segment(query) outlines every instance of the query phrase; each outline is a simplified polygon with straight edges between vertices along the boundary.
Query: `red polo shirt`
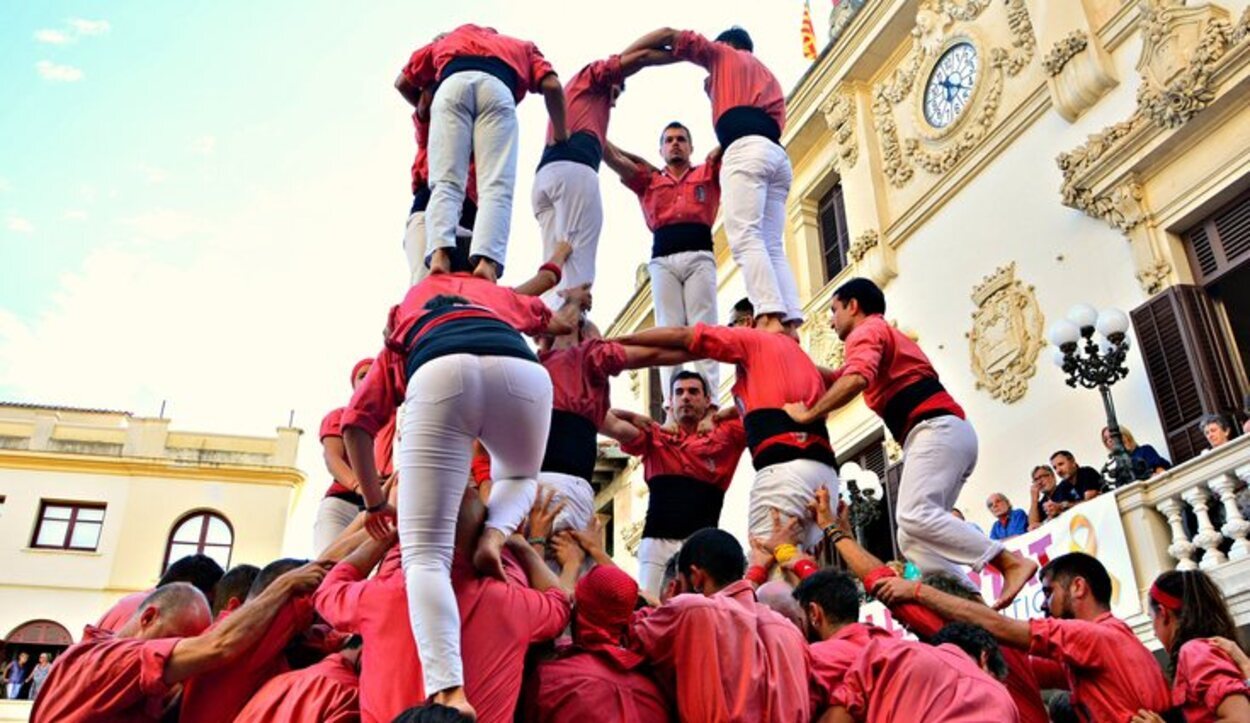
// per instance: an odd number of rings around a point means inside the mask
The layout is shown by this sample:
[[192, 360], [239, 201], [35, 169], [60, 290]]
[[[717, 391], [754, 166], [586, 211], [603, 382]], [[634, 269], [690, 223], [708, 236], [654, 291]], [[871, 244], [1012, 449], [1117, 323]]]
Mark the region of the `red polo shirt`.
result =
[[234, 723], [272, 723], [278, 721], [290, 723], [354, 723], [360, 720], [358, 677], [352, 665], [339, 654], [331, 654], [318, 663], [303, 669], [291, 671], [273, 678], [260, 689], [235, 719]]
[[[375, 467], [382, 478], [393, 473], [393, 451], [397, 417], [393, 414], [374, 437], [374, 457]], [[342, 437], [342, 417], [347, 408], [341, 407], [330, 412], [323, 418], [320, 428], [319, 439], [323, 440], [329, 437]], [[355, 494], [354, 490], [335, 479], [329, 486], [324, 496], [328, 497], [340, 494]]]
[[1106, 611], [1092, 621], [1047, 618], [1030, 620], [1031, 643], [1029, 653], [1066, 664], [1073, 707], [1088, 721], [1127, 721], [1139, 708], [1160, 712], [1172, 706], [1166, 683], [1154, 657], [1125, 623]]
[[842, 684], [832, 697], [833, 704], [846, 707], [855, 720], [882, 723], [902, 718], [929, 723], [984, 723], [988, 721], [1015, 723], [1019, 720], [1016, 708], [1004, 686], [986, 673], [963, 651], [951, 644], [934, 645], [891, 639], [869, 640], [860, 656], [847, 672]]
[[665, 432], [659, 424], [654, 422], [630, 442], [621, 445], [622, 452], [643, 458], [644, 479], [649, 481], [658, 476], [673, 475], [687, 477], [710, 484], [723, 491], [728, 489], [746, 444], [745, 432], [741, 420], [735, 419], [718, 424], [709, 434], [686, 434], [680, 428], [674, 433]]
[[653, 170], [645, 164], [637, 164], [636, 172], [628, 181], [621, 181], [639, 196], [644, 217], [648, 227], [653, 232], [662, 227], [682, 223], [696, 223], [712, 227], [719, 209], [720, 191], [718, 176], [720, 164], [716, 161], [692, 167], [679, 177], [674, 176], [667, 167], [659, 170]]
[[847, 672], [870, 641], [879, 639], [896, 640], [889, 632], [876, 626], [853, 622], [841, 628], [830, 638], [810, 645], [811, 674], [814, 711], [821, 711], [833, 704], [833, 694], [840, 687]]
[[522, 718], [528, 723], [582, 723], [595, 720], [616, 723], [666, 723], [672, 719], [669, 705], [653, 678], [640, 670], [625, 670], [608, 656], [585, 651], [575, 651], [555, 659], [539, 662], [527, 687], [527, 703]]
[[[293, 637], [307, 628], [313, 621], [313, 607], [311, 599], [306, 596], [291, 599], [284, 604], [266, 630], [247, 652], [229, 665], [193, 677], [184, 683], [179, 719], [181, 723], [230, 723], [259, 689], [272, 678], [289, 670], [283, 650]], [[223, 614], [213, 626], [219, 625], [227, 616]]]
[[414, 52], [402, 73], [411, 86], [425, 88], [437, 80], [442, 80], [445, 67], [453, 59], [459, 57], [480, 57], [493, 58], [504, 62], [515, 72], [518, 82], [514, 95], [515, 101], [519, 103], [527, 92], [538, 92], [543, 78], [555, 72], [534, 43], [500, 34], [493, 29], [470, 24], [465, 24]]
[[461, 296], [473, 303], [487, 308], [522, 333], [536, 334], [546, 330], [552, 312], [540, 298], [519, 295], [510, 287], [500, 286], [467, 273], [429, 275], [410, 289], [401, 304], [391, 309], [389, 327], [393, 330], [386, 347], [371, 366], [367, 375], [357, 387], [350, 403], [343, 413], [341, 425], [358, 427], [375, 436], [394, 418], [396, 409], [406, 397], [406, 358], [402, 351], [404, 338], [412, 323], [424, 313], [423, 305], [435, 296], [447, 294]]
[[1217, 719], [1217, 710], [1227, 697], [1238, 695], [1250, 697], [1250, 692], [1238, 666], [1224, 653], [1205, 639], [1194, 639], [1185, 643], [1180, 649], [1172, 691], [1172, 704], [1183, 709], [1185, 720], [1189, 723], [1215, 723]]
[[57, 657], [31, 712], [31, 723], [89, 723], [95, 721], [158, 721], [171, 688], [163, 682], [165, 665], [181, 637], [150, 640], [116, 637], [110, 632], [86, 625], [82, 641], [70, 647]]
[[[567, 130], [569, 134], [584, 132], [593, 135], [602, 146], [606, 141], [611, 109], [611, 88], [624, 82], [619, 55], [614, 54], [608, 58], [590, 63], [577, 72], [565, 86]], [[554, 142], [554, 130], [549, 121], [546, 139], [549, 145]]]
[[139, 608], [142, 603], [154, 590], [155, 588], [129, 594], [122, 598], [100, 618], [95, 627], [101, 630], [115, 633], [130, 619]]
[[810, 406], [815, 404], [825, 392], [825, 384], [817, 367], [795, 339], [784, 334], [744, 328], [696, 324], [690, 351], [696, 355], [738, 365], [733, 392], [743, 416], [758, 409], [781, 409], [789, 402], [803, 402]]
[[610, 377], [618, 375], [626, 368], [627, 356], [624, 346], [617, 343], [600, 339], [591, 339], [569, 348], [540, 352], [539, 359], [550, 375], [553, 387], [553, 408], [579, 415], [593, 422], [597, 428], [602, 425], [610, 405]]
[[728, 109], [745, 106], [757, 108], [766, 112], [777, 124], [779, 129], [785, 128], [785, 102], [784, 93], [778, 80], [753, 53], [736, 49], [725, 43], [714, 42], [693, 31], [682, 31], [677, 37], [673, 47], [673, 56], [702, 66], [709, 71], [708, 93], [712, 103], [714, 125]]
[[469, 561], [460, 557], [454, 559], [451, 574], [461, 616], [461, 643], [466, 696], [475, 708], [480, 723], [512, 723], [521, 689], [526, 652], [531, 644], [553, 639], [567, 626], [571, 613], [570, 597], [562, 588], [556, 587], [540, 592], [529, 587], [525, 574], [510, 553], [505, 552], [503, 559], [508, 582], [478, 576]]
[[421, 664], [411, 630], [399, 547], [395, 546], [386, 554], [375, 577], [366, 578], [351, 564], [341, 562], [332, 568], [314, 594], [314, 602], [318, 614], [337, 629], [359, 633], [363, 639], [361, 651], [359, 705], [361, 719], [366, 723], [388, 723], [405, 710], [425, 701]]
[[632, 622], [630, 634], [634, 648], [650, 660], [661, 688], [676, 702], [681, 721], [716, 723], [775, 721], [779, 722], [808, 721], [812, 714], [809, 687], [808, 647], [799, 630], [783, 617], [757, 602], [751, 583], [740, 579], [713, 595], [682, 594], [652, 611], [641, 611]]

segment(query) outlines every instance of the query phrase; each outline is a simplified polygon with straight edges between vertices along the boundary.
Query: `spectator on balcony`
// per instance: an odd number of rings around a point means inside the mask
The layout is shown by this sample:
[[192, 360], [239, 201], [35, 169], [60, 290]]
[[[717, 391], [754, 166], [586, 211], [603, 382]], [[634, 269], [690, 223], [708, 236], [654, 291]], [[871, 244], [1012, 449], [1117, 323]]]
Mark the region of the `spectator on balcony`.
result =
[[1029, 528], [1033, 529], [1058, 516], [1082, 499], [1071, 485], [1060, 485], [1054, 471], [1049, 465], [1038, 465], [1032, 471], [1031, 500], [1029, 514]]
[[1211, 450], [1215, 449], [1229, 442], [1234, 436], [1233, 426], [1228, 416], [1221, 414], [1206, 414], [1200, 420], [1198, 426], [1206, 438]]
[[[1132, 463], [1132, 469], [1135, 479], [1140, 480], [1148, 479], [1164, 472], [1172, 467], [1172, 463], [1161, 455], [1150, 445], [1139, 445], [1128, 427], [1120, 426], [1120, 432], [1125, 450], [1129, 453]], [[1113, 449], [1113, 443], [1109, 427], [1103, 427], [1101, 435], [1104, 446], [1110, 453]]]
[[1004, 494], [995, 492], [988, 497], [986, 503], [988, 509], [996, 520], [992, 526], [989, 536], [991, 540], [1003, 540], [1028, 532], [1029, 522], [1029, 516], [1026, 511], [1013, 507]]
[[1055, 452], [1051, 455], [1050, 462], [1055, 472], [1060, 479], [1059, 487], [1066, 485], [1074, 488], [1078, 496], [1078, 501], [1090, 500], [1097, 496], [1102, 491], [1105, 481], [1100, 473], [1095, 468], [1079, 465], [1070, 451], [1061, 450]]

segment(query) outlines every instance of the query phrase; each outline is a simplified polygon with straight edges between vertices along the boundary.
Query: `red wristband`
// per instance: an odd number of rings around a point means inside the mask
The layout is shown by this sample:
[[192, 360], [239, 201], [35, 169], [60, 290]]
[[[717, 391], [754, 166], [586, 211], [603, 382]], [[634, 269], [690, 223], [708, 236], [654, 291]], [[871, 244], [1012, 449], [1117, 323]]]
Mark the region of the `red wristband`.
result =
[[794, 574], [801, 580], [805, 579], [819, 570], [819, 566], [811, 559], [802, 559], [793, 565]]
[[745, 578], [749, 581], [757, 585], [762, 585], [768, 581], [768, 572], [763, 566], [757, 565], [752, 565], [746, 572]]
[[539, 271], [550, 271], [556, 278], [557, 285], [562, 279], [562, 270], [560, 266], [550, 262], [546, 262], [539, 267]]

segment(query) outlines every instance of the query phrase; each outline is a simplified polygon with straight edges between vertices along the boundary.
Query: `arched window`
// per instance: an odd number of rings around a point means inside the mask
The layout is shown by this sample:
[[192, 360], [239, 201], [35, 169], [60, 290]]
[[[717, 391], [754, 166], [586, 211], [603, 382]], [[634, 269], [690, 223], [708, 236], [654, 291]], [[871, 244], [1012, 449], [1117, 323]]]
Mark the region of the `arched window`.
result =
[[216, 513], [207, 511], [196, 511], [186, 515], [174, 525], [168, 542], [164, 565], [162, 571], [167, 570], [172, 563], [186, 556], [197, 554], [204, 554], [213, 559], [225, 569], [229, 568], [233, 542], [233, 531], [229, 522], [222, 516]]

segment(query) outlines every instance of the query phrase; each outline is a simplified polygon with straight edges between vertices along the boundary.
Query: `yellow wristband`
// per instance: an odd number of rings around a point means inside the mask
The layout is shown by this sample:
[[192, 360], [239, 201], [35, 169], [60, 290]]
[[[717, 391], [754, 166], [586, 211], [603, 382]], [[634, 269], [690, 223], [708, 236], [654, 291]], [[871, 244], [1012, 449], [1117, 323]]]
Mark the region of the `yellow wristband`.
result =
[[783, 544], [775, 548], [774, 553], [774, 559], [780, 564], [785, 564], [798, 555], [798, 550], [796, 546], [792, 544]]

